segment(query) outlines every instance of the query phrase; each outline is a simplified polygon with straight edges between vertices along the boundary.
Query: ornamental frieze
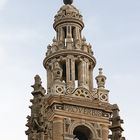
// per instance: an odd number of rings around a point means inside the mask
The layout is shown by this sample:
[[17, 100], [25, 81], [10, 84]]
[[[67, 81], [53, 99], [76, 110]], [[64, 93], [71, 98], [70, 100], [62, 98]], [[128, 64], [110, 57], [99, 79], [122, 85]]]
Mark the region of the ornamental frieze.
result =
[[54, 104], [52, 107], [54, 111], [55, 114], [55, 110], [59, 111], [59, 110], [63, 111], [62, 110], [65, 112], [79, 114], [90, 116], [99, 117], [108, 117], [106, 118], [110, 117], [110, 114], [109, 113], [102, 110], [99, 110], [91, 108], [83, 107], [74, 105], [64, 104], [63, 105], [59, 104]]

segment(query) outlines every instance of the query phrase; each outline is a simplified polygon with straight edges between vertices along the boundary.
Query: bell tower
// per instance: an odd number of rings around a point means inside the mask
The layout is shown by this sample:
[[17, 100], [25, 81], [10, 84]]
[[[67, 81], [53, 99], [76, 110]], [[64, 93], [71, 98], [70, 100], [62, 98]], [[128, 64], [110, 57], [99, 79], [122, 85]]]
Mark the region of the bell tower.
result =
[[[121, 126], [122, 121], [119, 116], [117, 105], [110, 105], [108, 95], [110, 91], [105, 88], [106, 76], [104, 76], [101, 67], [99, 70], [99, 75], [95, 78], [97, 83], [97, 89], [93, 85], [93, 71], [96, 64], [96, 60], [91, 45], [87, 43], [86, 38], [82, 36], [82, 32], [84, 25], [83, 18], [79, 11], [76, 7], [72, 5], [73, 0], [64, 0], [64, 5], [60, 9], [55, 16], [53, 25], [56, 35], [53, 40], [51, 45], [48, 45], [46, 56], [43, 62], [44, 67], [47, 72], [47, 94], [42, 85], [41, 79], [38, 74], [35, 77], [35, 82], [33, 86], [34, 91], [32, 93], [33, 97], [34, 98], [30, 100], [32, 104], [30, 107], [31, 111], [31, 115], [27, 117], [28, 121], [26, 125], [29, 129], [25, 132], [28, 136], [28, 140], [109, 140], [107, 139], [116, 140], [124, 140], [121, 134], [123, 130]], [[113, 132], [109, 135], [109, 130]]]

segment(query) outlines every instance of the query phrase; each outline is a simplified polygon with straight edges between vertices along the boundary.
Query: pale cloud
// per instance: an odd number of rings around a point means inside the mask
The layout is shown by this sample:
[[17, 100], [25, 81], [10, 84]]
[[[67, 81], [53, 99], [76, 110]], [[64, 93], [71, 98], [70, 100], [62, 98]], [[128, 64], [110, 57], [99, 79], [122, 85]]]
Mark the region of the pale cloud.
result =
[[18, 27], [17, 28], [9, 29], [9, 28], [4, 31], [0, 32], [0, 49], [2, 45], [3, 46], [6, 46], [4, 47], [9, 48], [14, 47], [14, 48], [19, 46], [20, 43], [20, 47], [22, 46], [27, 47], [25, 46], [24, 46], [26, 42], [29, 45], [31, 43], [31, 39], [33, 42], [33, 40], [42, 39], [42, 35], [39, 33], [40, 32], [33, 29], [31, 29], [20, 27], [22, 28]]
[[[11, 49], [12, 48], [16, 48], [25, 46], [24, 47], [24, 48], [28, 45], [29, 47], [30, 43], [26, 43], [28, 42], [32, 40], [32, 41], [37, 39], [41, 37], [40, 36], [39, 33], [34, 30], [30, 29], [20, 28], [22, 29], [18, 28], [14, 28], [14, 29], [5, 30], [5, 31], [0, 33], [0, 67], [4, 66], [5, 61], [6, 63], [7, 58], [8, 57], [6, 57]], [[0, 1], [1, 3], [1, 0]]]
[[3, 10], [7, 3], [7, 0], [0, 0], [0, 10]]
[[22, 41], [27, 39], [30, 40], [32, 38], [34, 38], [38, 36], [38, 34], [35, 30], [29, 29], [27, 29], [22, 27], [20, 28], [16, 28], [5, 30], [5, 31], [0, 33], [0, 40], [4, 41], [2, 42], [13, 41]]

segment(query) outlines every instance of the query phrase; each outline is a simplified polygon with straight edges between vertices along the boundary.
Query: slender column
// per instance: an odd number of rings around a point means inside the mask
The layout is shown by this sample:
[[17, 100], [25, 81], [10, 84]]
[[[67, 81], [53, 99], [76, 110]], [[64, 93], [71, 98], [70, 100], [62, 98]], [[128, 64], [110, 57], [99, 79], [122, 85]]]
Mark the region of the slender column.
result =
[[80, 41], [80, 32], [78, 27], [76, 27], [76, 39], [79, 39]]
[[104, 125], [102, 125], [102, 136], [103, 140], [108, 140], [109, 132], [108, 126]]
[[64, 31], [62, 27], [60, 28], [58, 28], [57, 37], [58, 42], [59, 40], [59, 45], [60, 49], [63, 49], [65, 40], [64, 35]]
[[68, 88], [69, 86], [74, 88], [75, 82], [75, 61], [73, 56], [67, 56], [66, 63], [66, 80]]
[[67, 56], [66, 63], [66, 79], [67, 85], [70, 81], [70, 60]]
[[66, 43], [67, 49], [72, 49], [72, 41], [73, 43], [72, 36], [72, 31], [71, 26], [67, 26], [67, 30]]
[[59, 41], [59, 28], [57, 28], [56, 31], [56, 40]]
[[77, 39], [76, 38], [76, 27], [74, 27], [73, 32], [73, 40]]
[[73, 87], [75, 87], [75, 61], [73, 56], [71, 59], [71, 68], [72, 80]]
[[71, 26], [67, 26], [67, 37], [66, 35], [67, 38], [72, 37], [72, 31]]
[[89, 62], [87, 62], [87, 86], [89, 90]]
[[89, 70], [89, 87], [90, 91], [93, 91], [93, 67], [92, 64]]
[[55, 57], [54, 59], [51, 60], [51, 65], [50, 63], [51, 67], [51, 70], [50, 68], [51, 72], [51, 89], [54, 82], [54, 77], [55, 77], [53, 72], [54, 70], [54, 64], [56, 61]]
[[57, 36], [57, 40], [60, 41], [60, 39], [61, 35], [60, 37], [61, 28], [58, 28]]
[[85, 80], [85, 84], [87, 88], [88, 90], [89, 88], [89, 60], [85, 58], [85, 78], [84, 82]]
[[83, 86], [84, 84], [84, 62], [85, 61], [81, 60], [78, 66], [78, 86]]
[[85, 89], [89, 89], [89, 60], [85, 58], [84, 57], [84, 61], [83, 59], [79, 60], [81, 61], [78, 66], [78, 86], [81, 86], [87, 88]]
[[65, 39], [64, 35], [64, 31], [62, 27], [60, 30], [60, 40], [64, 42], [64, 37]]
[[50, 93], [51, 92], [52, 80], [52, 73], [50, 67], [47, 67], [47, 92]]
[[86, 63], [84, 59], [83, 62], [83, 68], [84, 72], [83, 73], [83, 83], [85, 87], [86, 85]]
[[80, 42], [81, 38], [80, 40], [80, 35], [79, 28], [77, 26], [75, 30], [76, 31], [76, 35], [75, 38], [76, 36], [75, 41], [74, 39], [76, 49], [79, 49], [77, 50], [81, 49], [81, 44], [80, 46], [81, 43]]

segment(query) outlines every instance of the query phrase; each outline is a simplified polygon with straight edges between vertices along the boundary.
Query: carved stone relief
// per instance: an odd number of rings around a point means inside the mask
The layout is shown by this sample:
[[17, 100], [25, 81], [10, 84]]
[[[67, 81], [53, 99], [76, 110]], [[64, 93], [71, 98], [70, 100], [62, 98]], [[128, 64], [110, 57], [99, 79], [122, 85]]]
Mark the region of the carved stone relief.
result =
[[64, 123], [65, 133], [68, 133], [68, 130], [71, 123], [71, 118], [64, 118]]
[[74, 93], [71, 95], [84, 98], [92, 99], [94, 97], [92, 97], [90, 92], [89, 94], [89, 91], [83, 88], [80, 88], [76, 89]]
[[65, 84], [56, 84], [53, 86], [52, 93], [55, 94], [59, 94], [57, 95], [65, 94]]
[[101, 93], [98, 93], [99, 100], [103, 102], [108, 102], [108, 93], [104, 93], [100, 92]]

